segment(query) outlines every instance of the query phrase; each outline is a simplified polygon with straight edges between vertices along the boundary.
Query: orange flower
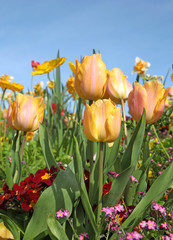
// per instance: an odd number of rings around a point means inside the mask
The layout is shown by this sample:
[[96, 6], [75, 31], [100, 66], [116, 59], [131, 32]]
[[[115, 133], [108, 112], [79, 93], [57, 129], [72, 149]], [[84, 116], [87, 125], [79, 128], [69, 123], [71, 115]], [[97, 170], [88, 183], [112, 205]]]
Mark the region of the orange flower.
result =
[[101, 55], [99, 54], [94, 54], [90, 56], [86, 56], [83, 58], [81, 63], [76, 60], [75, 84], [75, 89], [78, 94], [82, 99], [95, 100], [102, 98], [104, 94], [106, 89], [107, 75], [107, 71], [106, 67], [104, 63], [101, 59]]
[[16, 99], [14, 102], [10, 102], [9, 105], [7, 115], [7, 122], [8, 126], [14, 129], [28, 132], [29, 131], [34, 131], [38, 129], [39, 125], [39, 123], [43, 121], [44, 110], [45, 106], [44, 101], [42, 97], [35, 97], [18, 93], [17, 92]]
[[146, 112], [146, 123], [153, 123], [157, 121], [161, 116], [163, 112], [165, 104], [167, 93], [168, 90], [165, 91], [165, 89], [162, 83], [157, 80], [153, 80], [144, 83], [143, 86], [137, 82], [133, 82], [133, 89], [129, 94], [128, 100], [129, 112], [133, 118], [137, 121], [139, 121], [142, 115], [143, 111], [144, 108]]
[[135, 62], [136, 66], [135, 64], [133, 71], [138, 73], [140, 76], [140, 74], [144, 74], [150, 67], [151, 64], [149, 62], [145, 61], [138, 57], [136, 57]]
[[25, 87], [23, 85], [16, 83], [15, 82], [11, 83], [6, 80], [1, 80], [0, 83], [0, 87], [4, 88], [5, 89], [9, 89], [13, 91], [13, 92], [16, 91], [20, 91]]
[[86, 105], [85, 109], [84, 114], [83, 126], [84, 132], [87, 138], [92, 141], [103, 142], [111, 142], [115, 141], [118, 136], [120, 132], [121, 124], [121, 114], [120, 107], [115, 108], [115, 106], [111, 101], [107, 99], [102, 99], [104, 100], [98, 100], [91, 105], [92, 106]]

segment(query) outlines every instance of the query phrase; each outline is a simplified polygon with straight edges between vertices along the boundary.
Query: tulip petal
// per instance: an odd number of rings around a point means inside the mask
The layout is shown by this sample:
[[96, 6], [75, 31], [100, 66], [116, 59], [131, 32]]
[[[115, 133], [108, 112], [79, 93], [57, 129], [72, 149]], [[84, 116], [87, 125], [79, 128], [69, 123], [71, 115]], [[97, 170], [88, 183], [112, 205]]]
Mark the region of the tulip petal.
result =
[[115, 141], [119, 135], [121, 127], [121, 112], [120, 107], [117, 107], [117, 108], [113, 110], [107, 120], [105, 125], [107, 133], [107, 137], [106, 142], [110, 142], [108, 143]]
[[94, 113], [89, 105], [87, 104], [84, 112], [83, 129], [86, 136], [90, 141], [98, 141], [97, 129], [96, 127]]
[[139, 121], [143, 113], [143, 110], [146, 109], [147, 105], [147, 93], [145, 89], [142, 85], [137, 82], [134, 82], [133, 85], [133, 90], [129, 93], [128, 100], [129, 112], [132, 117], [137, 121]]
[[[145, 82], [143, 86], [146, 90], [147, 94], [148, 102], [146, 110], [146, 121], [147, 123], [151, 121], [152, 121], [153, 115], [156, 113], [155, 110], [157, 103], [162, 99], [165, 93], [165, 90], [163, 85], [160, 81], [156, 80], [152, 80], [152, 81]], [[159, 110], [159, 107], [160, 103], [157, 107]], [[165, 103], [160, 104], [162, 105]]]

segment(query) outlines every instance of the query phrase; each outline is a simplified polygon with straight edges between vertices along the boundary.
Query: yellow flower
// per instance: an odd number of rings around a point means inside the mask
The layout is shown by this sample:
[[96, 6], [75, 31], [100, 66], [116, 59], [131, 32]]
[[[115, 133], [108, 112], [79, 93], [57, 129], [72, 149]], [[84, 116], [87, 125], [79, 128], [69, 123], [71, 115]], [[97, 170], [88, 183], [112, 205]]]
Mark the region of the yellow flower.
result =
[[5, 74], [1, 76], [0, 79], [1, 80], [5, 80], [9, 82], [11, 82], [13, 79], [13, 77]]
[[46, 61], [39, 65], [35, 68], [33, 68], [33, 72], [30, 74], [35, 75], [41, 75], [47, 73], [48, 73], [53, 70], [53, 69], [58, 67], [64, 63], [66, 59], [65, 57], [61, 57], [63, 58], [58, 58], [48, 61]]
[[43, 84], [45, 84], [41, 81], [42, 82], [38, 83], [34, 86], [35, 91], [34, 89], [34, 96], [39, 96], [43, 94]]
[[3, 222], [1, 222], [0, 225], [0, 239], [4, 240], [7, 239], [14, 239], [13, 235], [12, 234], [5, 226]]
[[74, 77], [69, 77], [71, 78], [68, 78], [66, 83], [67, 91], [74, 96], [76, 91], [75, 90], [75, 81]]
[[16, 83], [15, 82], [11, 83], [6, 80], [0, 80], [0, 87], [2, 87], [4, 89], [9, 89], [13, 91], [13, 92], [16, 91], [20, 91], [25, 87], [23, 85]]
[[76, 91], [78, 94], [82, 99], [91, 100], [96, 100], [102, 98], [104, 94], [106, 89], [107, 77], [107, 71], [106, 67], [104, 63], [101, 59], [101, 55], [99, 54], [94, 54], [90, 56], [86, 56], [83, 58], [81, 63], [76, 60], [76, 64], [75, 83], [75, 87]]
[[149, 62], [145, 61], [138, 57], [136, 57], [135, 62], [136, 65], [134, 67], [133, 72], [137, 72], [140, 76], [140, 74], [144, 74], [150, 67], [151, 64]]
[[148, 178], [153, 178], [153, 173], [151, 169], [149, 169], [148, 176]]
[[34, 136], [34, 132], [27, 132], [26, 139], [28, 141], [32, 140], [33, 136]]
[[69, 61], [69, 66], [73, 73], [74, 75], [76, 71], [76, 65], [74, 63], [70, 62]]
[[171, 80], [173, 81], [173, 73], [171, 76]]
[[118, 136], [120, 132], [121, 124], [121, 114], [120, 107], [115, 108], [115, 106], [111, 101], [107, 99], [102, 99], [104, 100], [98, 100], [95, 102], [90, 106], [87, 104], [85, 109], [84, 114], [83, 126], [84, 132], [87, 138], [92, 141], [103, 142], [111, 142], [115, 141]]
[[45, 106], [44, 101], [42, 97], [35, 97], [18, 93], [16, 95], [16, 99], [14, 102], [10, 102], [9, 105], [7, 115], [7, 123], [9, 127], [18, 130], [27, 131], [34, 131], [38, 129], [39, 125], [39, 123], [43, 121], [44, 110]]
[[111, 70], [108, 70], [107, 75], [107, 83], [106, 96], [107, 94], [109, 99], [110, 98], [117, 104], [121, 104], [121, 99], [125, 100], [124, 101], [128, 99], [129, 92], [132, 90], [132, 86], [130, 82], [128, 81], [128, 77], [125, 76], [122, 71], [118, 68], [114, 68], [110, 71]]
[[53, 89], [53, 88], [55, 84], [56, 83], [52, 80], [48, 82], [47, 83], [49, 88], [52, 89]]

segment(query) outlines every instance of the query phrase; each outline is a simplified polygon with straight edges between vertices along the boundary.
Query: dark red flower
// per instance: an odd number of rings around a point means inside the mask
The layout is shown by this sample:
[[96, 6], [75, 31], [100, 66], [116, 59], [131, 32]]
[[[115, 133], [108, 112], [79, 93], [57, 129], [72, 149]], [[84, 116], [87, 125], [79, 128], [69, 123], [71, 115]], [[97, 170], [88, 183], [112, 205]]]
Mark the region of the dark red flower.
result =
[[45, 169], [39, 169], [36, 173], [33, 179], [33, 182], [37, 184], [36, 187], [40, 187], [40, 185], [44, 183], [45, 184], [49, 186], [53, 183], [53, 181], [55, 178], [57, 174], [57, 167], [56, 169], [53, 165], [50, 170], [51, 171], [47, 171], [46, 167]]
[[7, 184], [5, 183], [2, 188], [2, 189], [4, 193], [5, 194], [0, 194], [0, 207], [1, 209], [5, 209], [5, 204], [9, 201], [13, 199], [14, 193], [11, 189], [10, 191], [9, 188]]
[[108, 194], [110, 190], [112, 185], [112, 181], [107, 182], [109, 183], [106, 182], [103, 187], [103, 196], [107, 194], [107, 192]]

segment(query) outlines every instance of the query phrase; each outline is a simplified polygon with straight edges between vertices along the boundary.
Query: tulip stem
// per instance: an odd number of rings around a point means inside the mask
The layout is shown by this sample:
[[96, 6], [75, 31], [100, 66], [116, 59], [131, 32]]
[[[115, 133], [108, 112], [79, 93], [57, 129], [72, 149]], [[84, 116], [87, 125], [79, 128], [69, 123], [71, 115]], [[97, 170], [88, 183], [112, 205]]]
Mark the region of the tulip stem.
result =
[[24, 131], [22, 142], [20, 154], [20, 159], [22, 162], [22, 160], [24, 149], [26, 137], [26, 133], [28, 133]]
[[166, 150], [162, 143], [162, 142], [158, 135], [155, 127], [153, 123], [152, 127], [157, 138], [160, 143], [161, 146], [164, 152], [168, 158], [169, 159], [170, 158], [169, 155]]
[[121, 99], [122, 112], [123, 116], [123, 124], [124, 128], [125, 142], [125, 148], [127, 148], [127, 131], [126, 120], [125, 107], [125, 103], [123, 99]]
[[[92, 205], [92, 201], [91, 200], [93, 195], [94, 179], [94, 174], [93, 169], [94, 165], [93, 160], [93, 142], [89, 140], [88, 139], [90, 152], [89, 158], [90, 164], [90, 170], [89, 185], [89, 198]], [[89, 104], [90, 106], [93, 102], [92, 100], [89, 100]]]
[[97, 223], [98, 227], [100, 225], [101, 215], [102, 205], [103, 185], [103, 151], [104, 143], [102, 142], [100, 142], [100, 147], [99, 162], [99, 186], [98, 201], [98, 206], [97, 219]]

